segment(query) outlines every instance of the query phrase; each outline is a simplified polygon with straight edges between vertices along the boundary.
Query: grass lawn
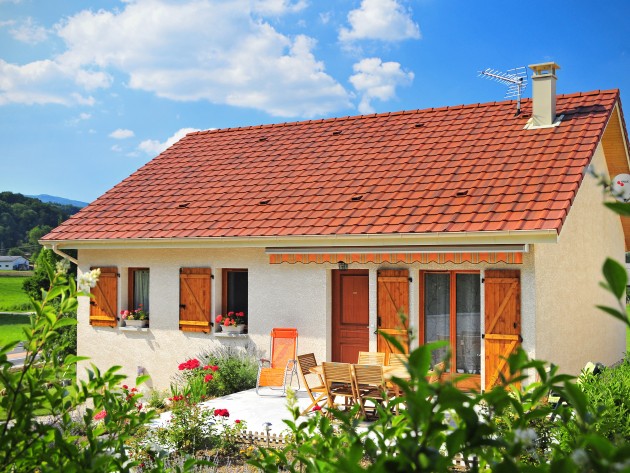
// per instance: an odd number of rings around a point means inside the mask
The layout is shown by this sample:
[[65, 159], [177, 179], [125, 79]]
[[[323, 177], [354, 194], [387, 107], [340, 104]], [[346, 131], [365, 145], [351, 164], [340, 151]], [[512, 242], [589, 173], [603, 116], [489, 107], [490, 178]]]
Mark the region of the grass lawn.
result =
[[4, 274], [0, 274], [0, 312], [8, 312], [13, 311], [22, 312], [30, 310], [30, 303], [27, 294], [23, 292], [22, 287], [23, 281], [28, 278], [24, 276], [7, 276]]
[[24, 339], [24, 334], [22, 328], [30, 324], [29, 316], [24, 314], [14, 314], [10, 315], [4, 314], [0, 314], [0, 345], [5, 345], [14, 341], [19, 341]]

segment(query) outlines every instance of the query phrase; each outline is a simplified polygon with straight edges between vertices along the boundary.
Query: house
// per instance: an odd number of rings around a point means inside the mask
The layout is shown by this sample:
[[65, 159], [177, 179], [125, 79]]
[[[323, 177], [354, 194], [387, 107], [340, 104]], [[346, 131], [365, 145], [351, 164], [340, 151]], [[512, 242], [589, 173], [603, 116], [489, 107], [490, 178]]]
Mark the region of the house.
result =
[[29, 261], [25, 258], [21, 256], [0, 256], [0, 270], [29, 270]]
[[[630, 223], [603, 207], [603, 191], [585, 171], [588, 166], [612, 176], [629, 171], [628, 143], [618, 89], [556, 96], [557, 64], [532, 65], [533, 99], [524, 99], [520, 115], [511, 101], [197, 132], [189, 134], [41, 239], [44, 245], [65, 256], [66, 249], [77, 249], [79, 272], [101, 267], [102, 275], [91, 302], [81, 299], [78, 314], [78, 352], [102, 367], [120, 363], [129, 376], [141, 371], [151, 374], [155, 387], [167, 387], [177, 365], [191, 355], [222, 345], [268, 347], [271, 327], [298, 327], [300, 353], [314, 352], [319, 360], [354, 361], [358, 350], [393, 350], [380, 333], [389, 333], [411, 348], [421, 343], [444, 339], [452, 351], [453, 371], [470, 374], [466, 385], [492, 386], [506, 368], [503, 357], [520, 345], [532, 356], [559, 364], [562, 370], [576, 375], [589, 359], [609, 364], [623, 357], [626, 333], [619, 321], [601, 313], [594, 305], [616, 302], [598, 285], [606, 256], [622, 261], [630, 239]], [[233, 336], [220, 330], [214, 316], [237, 310], [246, 312], [248, 333]], [[120, 327], [118, 312], [141, 305], [151, 313], [148, 329]]]

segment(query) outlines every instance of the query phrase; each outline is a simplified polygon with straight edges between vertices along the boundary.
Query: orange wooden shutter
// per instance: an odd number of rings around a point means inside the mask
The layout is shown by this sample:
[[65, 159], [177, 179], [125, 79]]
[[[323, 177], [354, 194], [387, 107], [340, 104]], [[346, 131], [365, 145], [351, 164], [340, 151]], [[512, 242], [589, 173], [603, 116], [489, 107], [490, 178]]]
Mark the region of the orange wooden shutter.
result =
[[490, 389], [501, 382], [501, 373], [509, 379], [509, 368], [506, 360], [520, 345], [521, 315], [520, 270], [487, 270], [484, 275], [485, 311], [485, 388]]
[[211, 268], [180, 268], [180, 305], [179, 326], [181, 331], [200, 332], [210, 332], [211, 322]]
[[[407, 269], [402, 270], [379, 270], [377, 281], [378, 326], [379, 332], [386, 333], [398, 339], [405, 349], [405, 353], [409, 352], [408, 318], [409, 316], [409, 274]], [[383, 337], [379, 334], [378, 338], [377, 351], [386, 353], [399, 352]], [[401, 314], [404, 314], [405, 320], [401, 320]]]
[[117, 318], [118, 312], [117, 308], [118, 286], [118, 270], [114, 267], [101, 268], [101, 273], [97, 285], [92, 289], [91, 293], [94, 297], [90, 299], [90, 324], [94, 326], [109, 326], [113, 327], [117, 326]]

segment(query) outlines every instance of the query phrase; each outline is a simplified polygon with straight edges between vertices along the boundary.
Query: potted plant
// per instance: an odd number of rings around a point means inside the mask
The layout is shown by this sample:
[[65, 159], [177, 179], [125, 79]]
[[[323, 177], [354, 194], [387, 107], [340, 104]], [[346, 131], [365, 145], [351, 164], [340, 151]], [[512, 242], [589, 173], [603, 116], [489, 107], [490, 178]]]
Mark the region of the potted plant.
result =
[[221, 327], [222, 331], [226, 333], [243, 333], [246, 327], [246, 316], [244, 312], [238, 312], [230, 311], [224, 316], [221, 314], [217, 315], [215, 319], [216, 324]]
[[123, 322], [124, 326], [133, 327], [147, 327], [149, 322], [149, 314], [143, 308], [141, 303], [136, 310], [122, 310], [120, 314]]

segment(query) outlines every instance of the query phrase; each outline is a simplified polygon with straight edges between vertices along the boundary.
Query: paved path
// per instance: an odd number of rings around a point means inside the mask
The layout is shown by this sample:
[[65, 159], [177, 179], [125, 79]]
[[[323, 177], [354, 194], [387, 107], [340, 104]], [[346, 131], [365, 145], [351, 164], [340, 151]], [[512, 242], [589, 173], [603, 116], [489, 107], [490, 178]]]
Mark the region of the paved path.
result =
[[21, 342], [11, 351], [7, 355], [8, 360], [15, 366], [22, 366], [24, 362], [26, 354], [26, 351], [23, 346]]

